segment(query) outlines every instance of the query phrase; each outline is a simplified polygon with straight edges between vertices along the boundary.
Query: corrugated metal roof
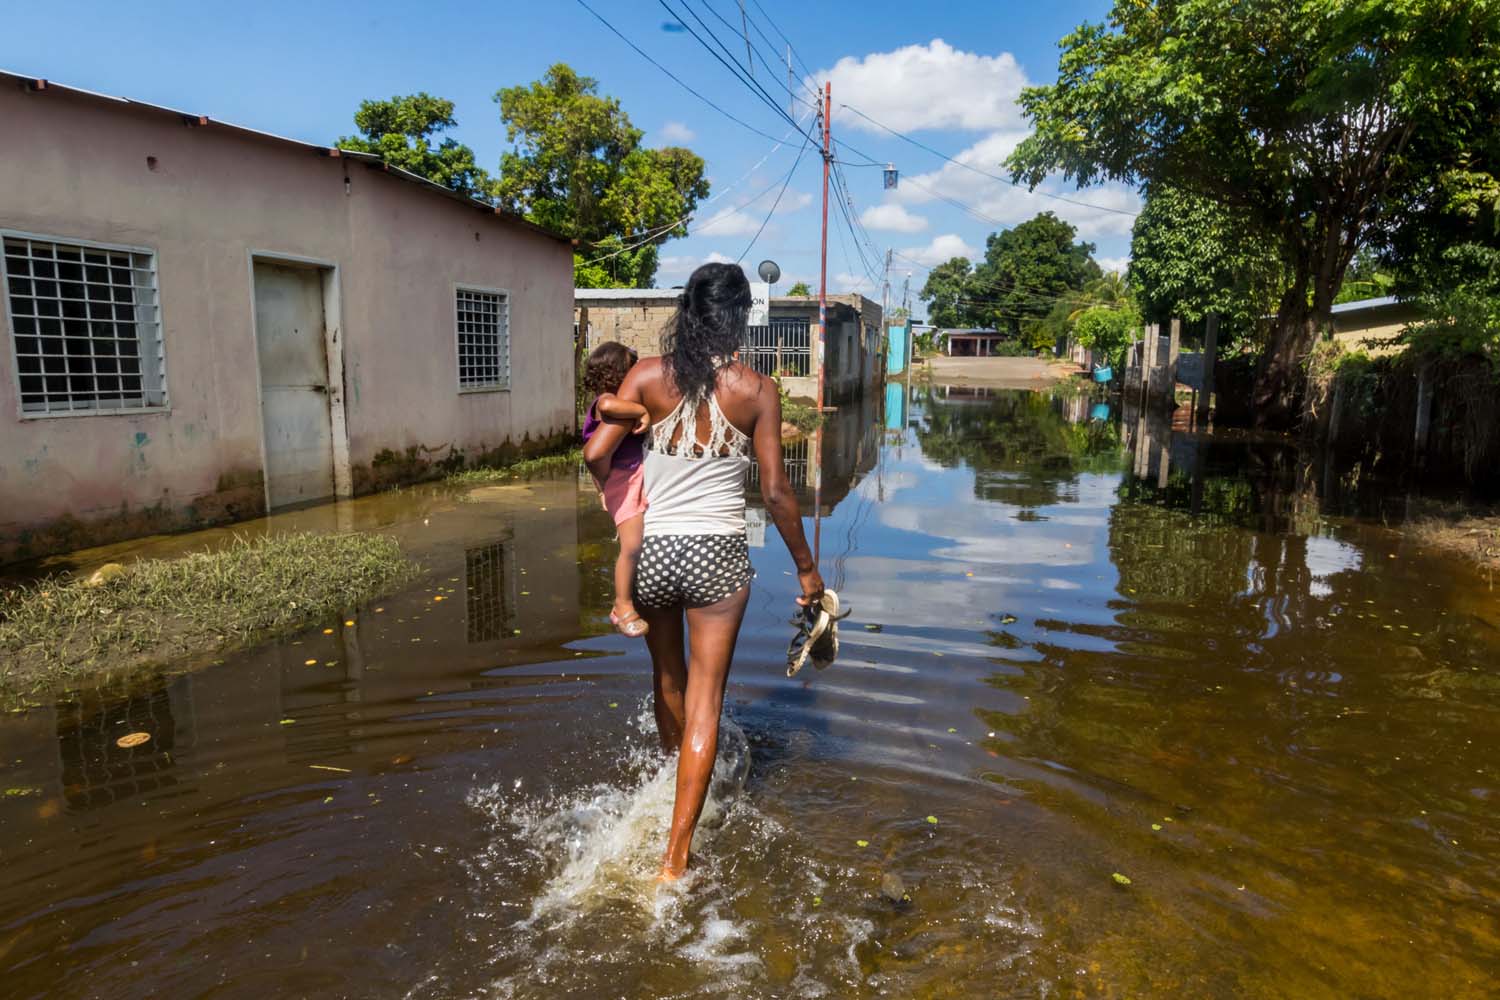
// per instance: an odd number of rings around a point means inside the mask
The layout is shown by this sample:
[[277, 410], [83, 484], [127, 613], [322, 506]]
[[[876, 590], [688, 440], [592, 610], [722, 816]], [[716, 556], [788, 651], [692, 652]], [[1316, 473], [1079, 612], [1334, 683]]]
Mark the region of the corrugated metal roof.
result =
[[1394, 296], [1379, 297], [1336, 304], [1331, 307], [1330, 312], [1336, 314], [1353, 312], [1401, 304], [1401, 300]]
[[449, 198], [467, 204], [504, 222], [571, 245], [574, 241], [563, 235], [531, 222], [520, 215], [459, 193], [421, 176], [390, 165], [374, 154], [306, 142], [180, 110], [112, 95], [104, 94], [6, 70], [0, 69], [0, 79], [9, 80], [37, 94], [54, 90], [96, 101], [173, 116], [190, 125], [218, 129], [298, 148], [320, 155], [355, 160]]

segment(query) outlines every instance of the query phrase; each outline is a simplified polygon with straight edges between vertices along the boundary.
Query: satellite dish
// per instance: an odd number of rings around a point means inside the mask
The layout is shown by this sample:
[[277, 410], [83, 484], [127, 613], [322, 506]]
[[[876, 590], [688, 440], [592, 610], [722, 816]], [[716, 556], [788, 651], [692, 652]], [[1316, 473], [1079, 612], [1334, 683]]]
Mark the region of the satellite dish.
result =
[[770, 284], [774, 284], [779, 280], [781, 273], [779, 266], [773, 261], [769, 260], [764, 260], [759, 264], [758, 271], [759, 277], [764, 281]]

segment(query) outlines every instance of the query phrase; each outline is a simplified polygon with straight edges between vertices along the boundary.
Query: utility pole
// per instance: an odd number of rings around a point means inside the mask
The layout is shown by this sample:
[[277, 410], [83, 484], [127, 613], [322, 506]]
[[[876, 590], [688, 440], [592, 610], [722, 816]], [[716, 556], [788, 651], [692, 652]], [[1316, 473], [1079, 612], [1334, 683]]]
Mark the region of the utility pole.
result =
[[882, 310], [883, 321], [889, 326], [890, 296], [891, 288], [889, 276], [892, 260], [893, 250], [888, 248], [885, 258], [885, 263], [883, 275]]
[[814, 552], [816, 561], [820, 555], [821, 517], [821, 487], [823, 460], [823, 412], [825, 400], [825, 378], [827, 299], [826, 275], [828, 232], [828, 199], [831, 159], [831, 82], [826, 82], [822, 105], [823, 160], [819, 308], [819, 322], [816, 361], [818, 368], [816, 400], [820, 423], [817, 434], [816, 475], [814, 482]]

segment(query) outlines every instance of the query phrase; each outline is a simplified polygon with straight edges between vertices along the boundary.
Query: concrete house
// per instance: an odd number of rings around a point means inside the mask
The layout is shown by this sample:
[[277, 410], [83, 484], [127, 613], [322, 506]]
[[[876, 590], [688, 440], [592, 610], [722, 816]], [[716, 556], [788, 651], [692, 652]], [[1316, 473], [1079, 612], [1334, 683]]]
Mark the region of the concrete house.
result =
[[[884, 376], [882, 325], [883, 317], [880, 305], [859, 294], [828, 296], [827, 313], [825, 396], [830, 403], [859, 397], [878, 386]], [[819, 310], [818, 298], [810, 296], [771, 297], [768, 325], [751, 327], [740, 357], [763, 374], [778, 376], [791, 397], [808, 400], [815, 399], [817, 382], [815, 335]], [[614, 339], [633, 348], [642, 356], [658, 355], [662, 331], [676, 310], [680, 289], [576, 289], [574, 323], [585, 353], [600, 343]]]
[[363, 155], [289, 140], [190, 114], [0, 73], [0, 241], [0, 562], [112, 540], [254, 516], [281, 507], [352, 495], [552, 442], [574, 432], [572, 355], [566, 334], [572, 295], [572, 251], [567, 239]]

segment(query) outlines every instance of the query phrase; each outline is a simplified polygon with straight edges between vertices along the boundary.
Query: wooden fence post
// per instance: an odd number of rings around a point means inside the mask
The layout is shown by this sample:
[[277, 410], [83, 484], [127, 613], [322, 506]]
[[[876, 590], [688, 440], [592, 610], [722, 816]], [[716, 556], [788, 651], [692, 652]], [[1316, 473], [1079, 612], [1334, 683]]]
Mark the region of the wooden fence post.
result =
[[1418, 377], [1415, 427], [1414, 434], [1414, 461], [1419, 465], [1425, 462], [1425, 454], [1429, 438], [1433, 403], [1430, 364], [1424, 364], [1419, 368]]
[[1214, 370], [1216, 359], [1219, 318], [1218, 313], [1210, 313], [1206, 319], [1205, 341], [1200, 372], [1200, 383], [1196, 419], [1197, 423], [1207, 423], [1211, 406], [1211, 396], [1214, 386]]

